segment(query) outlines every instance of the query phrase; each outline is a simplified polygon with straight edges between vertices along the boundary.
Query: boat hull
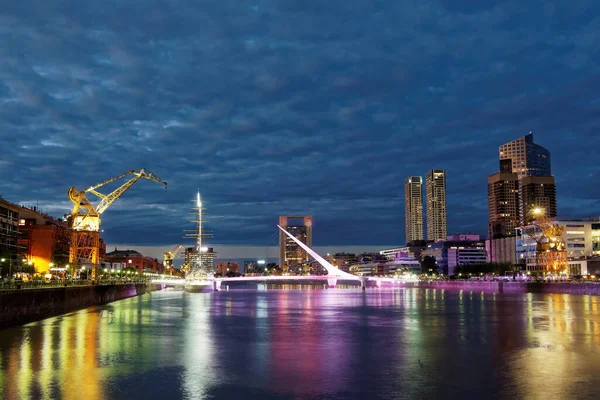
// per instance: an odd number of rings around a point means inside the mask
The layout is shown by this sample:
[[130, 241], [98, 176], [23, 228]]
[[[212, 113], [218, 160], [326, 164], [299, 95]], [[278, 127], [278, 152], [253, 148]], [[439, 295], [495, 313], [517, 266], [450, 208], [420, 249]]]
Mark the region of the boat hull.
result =
[[200, 284], [186, 284], [183, 289], [187, 292], [194, 293], [214, 292], [213, 285], [209, 283], [202, 283]]

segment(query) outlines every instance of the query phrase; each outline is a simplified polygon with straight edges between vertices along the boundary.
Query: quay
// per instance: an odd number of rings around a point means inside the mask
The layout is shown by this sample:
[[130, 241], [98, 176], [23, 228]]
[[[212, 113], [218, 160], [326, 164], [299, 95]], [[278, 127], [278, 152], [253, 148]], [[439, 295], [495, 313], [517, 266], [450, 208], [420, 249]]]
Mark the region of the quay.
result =
[[70, 285], [47, 285], [41, 284], [37, 287], [31, 284], [15, 285], [0, 290], [0, 328], [15, 326], [71, 312], [92, 306], [99, 305], [163, 289], [165, 285], [161, 284], [142, 282], [100, 282], [96, 284], [89, 282]]

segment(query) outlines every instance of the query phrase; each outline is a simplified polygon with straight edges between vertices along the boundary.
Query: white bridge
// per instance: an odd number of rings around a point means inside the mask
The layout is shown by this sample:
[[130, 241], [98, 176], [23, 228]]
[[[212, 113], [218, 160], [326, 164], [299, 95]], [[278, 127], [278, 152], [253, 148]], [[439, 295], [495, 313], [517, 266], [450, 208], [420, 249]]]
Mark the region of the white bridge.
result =
[[[400, 284], [408, 281], [405, 279], [378, 277], [361, 277], [340, 270], [324, 259], [310, 248], [280, 226], [277, 227], [281, 230], [309, 254], [327, 270], [328, 275], [318, 275], [298, 276], [294, 275], [272, 276], [231, 277], [213, 278], [207, 281], [213, 284], [213, 290], [220, 290], [223, 283], [234, 282], [250, 282], [305, 281], [326, 281], [329, 288], [335, 288], [338, 280], [347, 281], [356, 281], [360, 282], [362, 288], [366, 289], [366, 282], [370, 280], [375, 282], [378, 288], [384, 282]], [[184, 285], [191, 282], [183, 279], [164, 278], [151, 280], [152, 283], [171, 285]]]

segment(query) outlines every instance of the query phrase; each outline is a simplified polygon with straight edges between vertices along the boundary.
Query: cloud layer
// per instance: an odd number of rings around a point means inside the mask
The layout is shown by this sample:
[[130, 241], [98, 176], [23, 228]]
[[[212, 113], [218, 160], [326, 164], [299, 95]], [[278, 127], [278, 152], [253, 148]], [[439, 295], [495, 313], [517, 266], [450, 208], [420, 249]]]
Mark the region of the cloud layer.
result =
[[169, 182], [168, 192], [152, 182], [140, 181], [103, 215], [104, 238], [110, 243], [165, 245], [182, 241], [183, 229], [190, 228], [188, 212], [197, 189], [202, 193], [215, 243], [268, 246], [276, 243], [277, 216], [284, 214], [314, 215], [316, 245], [391, 245], [404, 243], [403, 181], [407, 175], [424, 175], [431, 168], [447, 169], [449, 232], [485, 232], [487, 219], [486, 176], [497, 171], [498, 146], [533, 130], [537, 142], [551, 150], [561, 216], [600, 214], [597, 159], [600, 146], [600, 5], [593, 1], [573, 0], [560, 6], [542, 1], [411, 0], [403, 2], [351, 0], [160, 1], [42, 2], [24, 0], [5, 4], [0, 19], [0, 139], [2, 146], [0, 193], [10, 201], [38, 205], [56, 216], [70, 211], [67, 190], [71, 185], [81, 189], [131, 169], [146, 168]]

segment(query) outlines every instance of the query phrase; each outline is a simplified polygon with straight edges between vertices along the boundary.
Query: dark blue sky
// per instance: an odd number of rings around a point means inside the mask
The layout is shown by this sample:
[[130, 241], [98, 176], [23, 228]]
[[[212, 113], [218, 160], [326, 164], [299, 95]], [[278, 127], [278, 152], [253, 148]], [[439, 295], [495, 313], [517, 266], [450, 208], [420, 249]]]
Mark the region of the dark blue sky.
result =
[[278, 214], [309, 214], [315, 217], [315, 245], [388, 245], [404, 243], [403, 181], [407, 175], [424, 175], [431, 168], [447, 169], [449, 233], [487, 231], [487, 176], [498, 170], [498, 146], [533, 131], [537, 142], [551, 151], [561, 217], [600, 214], [598, 153], [600, 135], [600, 3], [592, 0], [549, 1], [419, 0], [404, 1], [324, 0], [52, 1], [21, 1], [4, 3], [0, 15], [0, 142], [2, 146], [0, 194], [15, 203], [35, 204], [57, 216], [69, 211], [68, 187], [83, 188], [131, 169], [146, 168], [169, 182], [168, 192], [152, 182], [140, 181], [103, 215], [104, 238], [110, 243], [163, 245], [180, 242], [195, 192], [200, 187], [217, 244], [273, 245]]

